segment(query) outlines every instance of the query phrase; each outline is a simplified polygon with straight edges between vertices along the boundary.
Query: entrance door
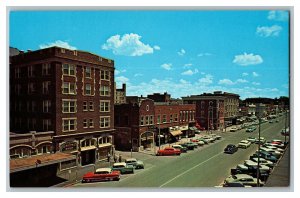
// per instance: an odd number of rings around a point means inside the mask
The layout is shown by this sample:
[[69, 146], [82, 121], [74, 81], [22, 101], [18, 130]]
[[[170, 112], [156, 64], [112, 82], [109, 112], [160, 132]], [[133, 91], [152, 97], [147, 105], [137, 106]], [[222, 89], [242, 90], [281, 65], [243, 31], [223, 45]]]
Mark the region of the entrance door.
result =
[[90, 164], [94, 164], [95, 162], [95, 149], [91, 149], [93, 150], [82, 151], [81, 153], [81, 157], [82, 161], [81, 162], [82, 166], [84, 166]]

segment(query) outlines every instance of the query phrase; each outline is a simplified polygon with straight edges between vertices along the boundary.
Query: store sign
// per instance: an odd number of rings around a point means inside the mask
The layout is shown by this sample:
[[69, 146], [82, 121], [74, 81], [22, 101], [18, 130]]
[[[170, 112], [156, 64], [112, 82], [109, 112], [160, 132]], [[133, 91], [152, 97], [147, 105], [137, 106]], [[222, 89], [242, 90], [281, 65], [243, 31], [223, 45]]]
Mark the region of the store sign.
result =
[[66, 142], [60, 146], [61, 153], [62, 152], [68, 152], [77, 150], [77, 143], [75, 142]]

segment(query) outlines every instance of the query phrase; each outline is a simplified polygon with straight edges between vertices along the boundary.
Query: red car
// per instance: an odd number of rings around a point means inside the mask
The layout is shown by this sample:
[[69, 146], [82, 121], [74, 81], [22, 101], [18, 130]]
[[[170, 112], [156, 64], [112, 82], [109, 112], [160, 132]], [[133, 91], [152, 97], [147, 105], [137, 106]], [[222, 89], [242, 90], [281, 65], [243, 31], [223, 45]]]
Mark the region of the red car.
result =
[[165, 148], [161, 150], [158, 150], [157, 154], [158, 156], [171, 155], [180, 155], [181, 153], [182, 152], [178, 149], [176, 149], [169, 147], [167, 148]]
[[108, 181], [116, 181], [120, 180], [120, 171], [114, 171], [110, 168], [100, 168], [93, 172], [89, 172], [84, 175], [82, 181], [82, 183], [89, 182]]

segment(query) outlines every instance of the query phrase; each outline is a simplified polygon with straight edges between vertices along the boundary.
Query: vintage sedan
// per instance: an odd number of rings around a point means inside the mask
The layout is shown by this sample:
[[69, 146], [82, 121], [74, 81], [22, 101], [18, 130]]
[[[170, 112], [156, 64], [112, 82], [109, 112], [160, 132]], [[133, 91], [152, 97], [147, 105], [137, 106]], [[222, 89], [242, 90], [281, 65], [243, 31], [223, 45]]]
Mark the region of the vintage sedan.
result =
[[158, 156], [162, 156], [175, 155], [180, 155], [181, 153], [182, 152], [178, 149], [172, 148], [173, 147], [169, 147], [159, 150], [158, 151], [156, 155]]
[[114, 163], [112, 167], [112, 170], [117, 170], [121, 172], [121, 174], [135, 173], [134, 172], [134, 166], [132, 165], [128, 165], [124, 162], [120, 162], [118, 163]]
[[173, 148], [178, 149], [182, 152], [180, 153], [184, 153], [187, 152], [188, 148], [181, 145], [172, 145]]
[[246, 148], [250, 147], [251, 144], [252, 143], [247, 140], [243, 140], [241, 141], [240, 142], [238, 145], [239, 148], [242, 148], [246, 149]]
[[235, 174], [237, 175], [232, 175], [225, 179], [224, 183], [227, 184], [225, 183], [240, 182], [244, 184], [244, 185], [257, 186], [257, 183], [259, 183], [259, 186], [263, 186], [265, 184], [259, 179], [258, 179], [246, 174]]
[[247, 132], [253, 132], [257, 129], [256, 128], [255, 126], [251, 126], [247, 128], [246, 131]]
[[144, 169], [144, 163], [140, 160], [135, 159], [137, 158], [129, 158], [125, 160], [125, 162], [127, 165], [131, 165], [136, 169]]
[[195, 146], [194, 148], [194, 145], [192, 145], [185, 143], [181, 143], [180, 146], [187, 148], [189, 150], [194, 150]]
[[248, 137], [247, 140], [252, 143], [254, 143], [257, 139], [258, 138], [252, 137]]
[[228, 144], [224, 150], [224, 153], [228, 153], [231, 154], [235, 153], [238, 149], [238, 147], [234, 146], [236, 145], [230, 144], [229, 145]]
[[91, 182], [108, 181], [116, 181], [120, 180], [120, 171], [114, 170], [113, 170], [110, 168], [100, 168], [93, 172], [89, 172], [83, 175], [82, 183]]

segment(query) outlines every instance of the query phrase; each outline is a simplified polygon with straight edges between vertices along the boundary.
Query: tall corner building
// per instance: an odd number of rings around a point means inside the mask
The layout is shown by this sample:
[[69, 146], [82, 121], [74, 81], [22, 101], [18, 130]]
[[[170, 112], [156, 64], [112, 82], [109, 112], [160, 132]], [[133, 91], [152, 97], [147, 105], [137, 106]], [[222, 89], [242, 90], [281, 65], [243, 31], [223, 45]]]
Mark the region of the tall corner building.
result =
[[35, 51], [21, 52], [20, 54], [10, 57], [10, 126], [10, 131], [19, 134], [35, 131], [37, 133], [41, 132], [54, 131], [52, 142], [54, 152], [63, 152], [75, 154], [79, 165], [85, 165], [92, 164], [98, 161], [106, 159], [108, 153], [113, 151], [114, 115], [114, 61], [88, 52], [77, 50], [71, 50], [58, 47], [53, 47]]

